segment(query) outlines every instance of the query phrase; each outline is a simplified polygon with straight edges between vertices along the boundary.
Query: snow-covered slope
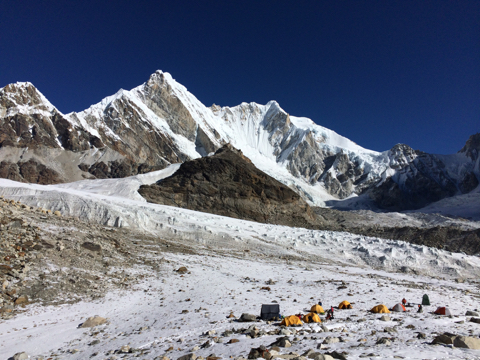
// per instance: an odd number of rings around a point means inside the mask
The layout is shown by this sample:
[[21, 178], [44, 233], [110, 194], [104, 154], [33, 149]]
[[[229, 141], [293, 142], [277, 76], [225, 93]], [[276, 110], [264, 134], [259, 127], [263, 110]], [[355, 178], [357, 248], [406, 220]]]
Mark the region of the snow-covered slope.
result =
[[[104, 134], [112, 139], [122, 139], [121, 130], [132, 129], [129, 115], [125, 113], [125, 109], [131, 109], [146, 127], [170, 139], [178, 146], [178, 150], [189, 158], [204, 156], [226, 143], [230, 143], [252, 160], [257, 167], [286, 184], [298, 189], [313, 203], [323, 205], [324, 201], [336, 196], [347, 196], [373, 179], [377, 179], [387, 166], [387, 160], [382, 154], [365, 149], [330, 130], [317, 125], [310, 119], [290, 116], [274, 101], [261, 105], [254, 103], [246, 103], [233, 107], [205, 106], [182, 85], [175, 81], [169, 73], [158, 71], [150, 77], [148, 82], [130, 91], [121, 90], [116, 94], [106, 98], [99, 103], [82, 112], [69, 114], [67, 118], [74, 124], [89, 130], [95, 135]], [[342, 182], [337, 179], [349, 168], [356, 169]], [[353, 185], [364, 173], [368, 173], [357, 184]], [[330, 164], [324, 164], [327, 157]]]
[[132, 178], [85, 181], [64, 185], [48, 185], [26, 184], [0, 179], [0, 194], [10, 199], [14, 199], [31, 206], [41, 207], [109, 226], [128, 227], [165, 237], [178, 236], [202, 243], [213, 241], [232, 241], [255, 244], [260, 238], [262, 243], [280, 244], [286, 247], [294, 247], [311, 254], [343, 264], [366, 265], [394, 271], [414, 271], [426, 274], [441, 273], [452, 276], [473, 274], [480, 276], [480, 258], [397, 241], [372, 238], [340, 232], [322, 231], [263, 224], [161, 205], [147, 203], [134, 192], [140, 184], [152, 183], [175, 171], [175, 166], [167, 169], [148, 176], [137, 176]]
[[[206, 155], [226, 142], [241, 150], [259, 168], [275, 178], [295, 189], [313, 204], [324, 206], [326, 201], [354, 196], [375, 185], [373, 197], [380, 207], [404, 209], [420, 207], [444, 197], [471, 191], [480, 173], [477, 159], [476, 163], [463, 154], [448, 156], [437, 156], [417, 152], [405, 145], [398, 145], [382, 153], [367, 150], [330, 130], [315, 124], [311, 119], [291, 116], [274, 101], [262, 105], [254, 103], [243, 103], [235, 107], [205, 106], [182, 85], [175, 81], [169, 73], [156, 71], [146, 83], [129, 91], [122, 90], [79, 114], [70, 114], [69, 119], [76, 120], [86, 127], [96, 129], [108, 126], [107, 134], [122, 126], [117, 123], [124, 123], [128, 127], [128, 116], [120, 116], [126, 104], [142, 114], [140, 118], [152, 129], [173, 140], [181, 152], [190, 158]], [[411, 193], [428, 194], [417, 201], [411, 201]], [[109, 123], [107, 113], [116, 113], [112, 127]], [[392, 185], [398, 189], [394, 197], [390, 196]], [[428, 188], [436, 187], [434, 194], [429, 197]]]
[[[400, 144], [382, 153], [368, 150], [306, 118], [291, 116], [274, 100], [262, 105], [255, 103], [243, 103], [234, 107], [206, 106], [168, 73], [157, 70], [145, 83], [131, 90], [122, 90], [81, 112], [63, 115], [30, 83], [12, 84], [0, 89], [0, 128], [3, 134], [0, 140], [1, 148], [9, 146], [25, 149], [22, 156], [9, 161], [0, 172], [0, 177], [28, 182], [47, 183], [67, 182], [85, 178], [117, 178], [158, 170], [172, 164], [207, 155], [227, 143], [241, 150], [258, 168], [297, 191], [312, 204], [324, 206], [327, 201], [342, 199], [368, 192], [379, 208], [400, 210], [418, 208], [446, 197], [469, 192], [477, 186], [480, 173], [478, 154], [478, 141], [473, 136], [461, 153], [450, 156], [431, 155], [419, 152]], [[48, 177], [41, 176], [44, 167], [49, 168], [48, 152], [44, 148], [60, 149], [80, 155], [69, 158], [68, 164], [77, 171], [56, 168]], [[95, 156], [99, 152], [111, 151], [107, 156]], [[0, 150], [0, 161], [5, 157]]]

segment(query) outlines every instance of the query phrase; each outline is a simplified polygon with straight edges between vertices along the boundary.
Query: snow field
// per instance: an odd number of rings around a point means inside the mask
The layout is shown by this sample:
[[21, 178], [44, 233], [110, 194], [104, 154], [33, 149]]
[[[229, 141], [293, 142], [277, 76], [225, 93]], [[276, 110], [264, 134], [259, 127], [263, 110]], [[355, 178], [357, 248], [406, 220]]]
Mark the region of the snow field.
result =
[[[351, 360], [372, 352], [379, 356], [369, 358], [389, 359], [398, 356], [408, 359], [463, 359], [478, 356], [476, 351], [428, 345], [435, 333], [452, 332], [465, 335], [479, 335], [478, 325], [467, 322], [460, 324], [456, 322], [466, 319], [464, 313], [479, 301], [471, 295], [479, 289], [473, 284], [461, 284], [420, 276], [388, 273], [369, 269], [335, 266], [310, 261], [260, 260], [255, 257], [236, 258], [228, 256], [164, 254], [161, 269], [157, 274], [135, 268], [131, 276], [146, 276], [141, 283], [121, 292], [112, 292], [100, 301], [45, 308], [33, 305], [15, 319], [0, 324], [0, 357], [5, 358], [19, 351], [25, 351], [31, 355], [51, 356], [56, 353], [60, 358], [85, 359], [96, 353], [99, 358], [108, 358], [107, 353], [128, 344], [135, 349], [143, 349], [145, 359], [165, 354], [174, 360], [228, 330], [244, 328], [254, 325], [265, 331], [276, 330], [278, 326], [264, 322], [240, 323], [226, 317], [232, 312], [237, 318], [244, 312], [259, 315], [262, 303], [279, 302], [282, 315], [306, 313], [312, 305], [321, 300], [325, 308], [338, 305], [343, 299], [352, 302], [355, 309], [335, 311], [335, 321], [324, 322], [331, 332], [322, 332], [317, 324], [305, 324], [289, 339], [298, 338], [289, 349], [281, 349], [284, 355], [292, 351], [300, 354], [311, 348], [317, 351], [316, 347], [328, 336], [340, 337], [345, 341], [327, 346], [330, 350], [347, 351]], [[246, 358], [251, 348], [273, 343], [278, 336], [268, 335], [252, 339], [243, 334], [235, 333], [222, 339], [222, 343], [211, 342], [213, 346], [193, 351], [198, 355], [205, 357], [211, 354], [225, 358], [242, 356]], [[366, 311], [381, 302], [390, 308], [404, 297], [410, 302], [419, 303], [424, 293], [429, 295], [432, 306], [425, 307], [425, 313], [417, 315], [415, 306], [409, 313], [391, 313], [391, 318], [399, 321], [380, 321], [381, 314], [371, 314]], [[77, 329], [78, 325], [94, 314], [109, 318], [109, 323], [90, 329]], [[429, 313], [438, 306], [448, 305], [455, 317], [438, 317]], [[374, 344], [377, 339], [385, 336], [397, 339], [390, 346]], [[181, 266], [186, 266], [190, 272], [182, 276], [175, 272]], [[416, 339], [416, 332], [427, 333], [427, 340]], [[382, 331], [387, 327], [395, 327], [398, 332], [390, 334]], [[210, 337], [203, 334], [213, 329], [216, 333]], [[226, 344], [232, 338], [239, 339], [238, 343]], [[270, 291], [260, 289], [265, 286], [270, 287]], [[99, 340], [98, 344], [90, 345], [94, 340]], [[338, 289], [343, 283], [346, 289]]]

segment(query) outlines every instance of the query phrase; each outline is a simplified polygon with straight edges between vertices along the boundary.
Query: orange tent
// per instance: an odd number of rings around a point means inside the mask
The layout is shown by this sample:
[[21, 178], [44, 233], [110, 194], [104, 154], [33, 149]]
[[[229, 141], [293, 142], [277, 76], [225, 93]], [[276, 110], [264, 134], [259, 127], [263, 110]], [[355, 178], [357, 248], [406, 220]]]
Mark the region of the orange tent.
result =
[[347, 301], [343, 301], [339, 304], [338, 308], [341, 309], [351, 309], [352, 307], [352, 305]]
[[386, 306], [382, 304], [381, 304], [374, 307], [370, 310], [373, 313], [390, 313], [390, 312]]
[[445, 307], [438, 307], [436, 311], [433, 313], [439, 315], [444, 315], [448, 316], [452, 315], [449, 309]]
[[406, 309], [404, 305], [400, 303], [397, 304], [389, 310], [396, 312], [402, 312], [406, 311]]
[[315, 313], [324, 314], [325, 312], [322, 306], [321, 306], [317, 304], [312, 306], [310, 311], [313, 313]]
[[304, 322], [307, 323], [311, 323], [315, 322], [316, 323], [320, 323], [321, 321], [320, 317], [315, 313], [311, 312], [303, 317]]
[[290, 315], [292, 316], [285, 317], [282, 321], [280, 325], [289, 326], [299, 326], [303, 325], [303, 324], [300, 319], [296, 316], [294, 315]]

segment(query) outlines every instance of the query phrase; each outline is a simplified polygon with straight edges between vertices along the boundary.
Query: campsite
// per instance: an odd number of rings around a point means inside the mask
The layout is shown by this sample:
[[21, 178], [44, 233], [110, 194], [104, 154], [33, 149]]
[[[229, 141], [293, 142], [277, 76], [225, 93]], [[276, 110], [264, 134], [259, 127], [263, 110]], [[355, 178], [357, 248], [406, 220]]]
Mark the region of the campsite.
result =
[[[274, 358], [318, 358], [331, 354], [349, 359], [365, 358], [370, 359], [476, 359], [479, 351], [452, 346], [457, 335], [478, 338], [479, 281], [474, 275], [478, 270], [478, 259], [470, 256], [437, 251], [436, 262], [428, 261], [430, 254], [424, 249], [420, 266], [411, 265], [411, 271], [400, 271], [385, 251], [384, 267], [368, 265], [361, 260], [370, 255], [370, 263], [375, 263], [375, 247], [382, 240], [362, 238], [363, 251], [348, 243], [348, 234], [279, 227], [203, 214], [185, 210], [130, 201], [125, 218], [142, 217], [141, 213], [151, 211], [150, 221], [163, 219], [164, 226], [154, 234], [127, 228], [111, 228], [67, 216], [59, 216], [34, 208], [27, 210], [15, 202], [2, 202], [2, 211], [33, 226], [44, 243], [54, 245], [37, 251], [25, 282], [27, 287], [39, 281], [51, 291], [58, 289], [53, 298], [33, 299], [30, 304], [18, 307], [0, 323], [0, 357], [7, 358], [21, 352], [31, 355], [32, 359], [140, 358], [151, 359], [191, 359], [222, 358], [247, 359], [252, 350], [265, 346]], [[278, 305], [281, 316], [306, 315], [316, 310], [320, 301], [325, 314], [318, 314], [322, 322], [302, 322], [301, 326], [280, 326], [281, 320], [260, 320], [262, 304]], [[127, 199], [70, 191], [57, 187], [65, 201], [75, 205], [74, 199], [81, 199], [88, 205], [90, 198], [110, 209]], [[79, 262], [67, 270], [70, 253], [87, 232], [95, 236], [88, 240], [101, 247], [101, 253], [83, 249], [91, 263]], [[401, 312], [374, 313], [369, 310], [378, 305], [385, 305], [388, 311], [404, 299], [413, 306]], [[407, 253], [414, 253], [414, 245], [390, 241], [389, 246]], [[106, 320], [103, 324], [84, 328], [78, 327], [96, 314]], [[447, 307], [452, 315], [434, 315], [438, 307]], [[423, 305], [423, 313], [418, 313], [417, 305], [422, 303], [427, 294], [430, 305]], [[334, 320], [326, 321], [326, 311], [334, 306]], [[88, 275], [90, 285], [85, 289], [79, 279]], [[241, 322], [242, 314], [250, 314], [255, 321]], [[59, 199], [50, 186], [48, 195], [53, 202]], [[345, 301], [352, 305], [351, 309], [336, 309]], [[2, 234], [23, 230], [6, 227]], [[108, 181], [109, 189], [116, 183]], [[337, 251], [335, 261], [331, 251]]]

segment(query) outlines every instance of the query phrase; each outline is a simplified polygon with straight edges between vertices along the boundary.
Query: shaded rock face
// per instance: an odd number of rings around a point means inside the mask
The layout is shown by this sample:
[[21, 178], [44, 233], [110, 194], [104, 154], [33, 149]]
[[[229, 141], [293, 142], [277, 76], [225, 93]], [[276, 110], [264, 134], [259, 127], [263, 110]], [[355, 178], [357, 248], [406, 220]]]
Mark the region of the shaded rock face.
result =
[[480, 151], [480, 133], [479, 133], [472, 135], [467, 141], [465, 145], [460, 151], [460, 153], [466, 153], [464, 154], [473, 160], [475, 160], [479, 159]]
[[389, 151], [390, 167], [396, 171], [393, 175], [371, 188], [369, 194], [380, 208], [391, 210], [398, 210], [419, 209], [431, 203], [459, 193], [467, 193], [478, 186], [478, 179], [472, 171], [465, 171], [459, 178], [455, 178], [456, 173], [450, 173], [441, 159], [434, 155], [416, 151], [404, 144], [398, 144]]
[[31, 159], [25, 162], [12, 163], [5, 161], [0, 162], [0, 178], [5, 178], [10, 180], [22, 182], [43, 184], [43, 185], [60, 183], [64, 181], [59, 174], [52, 169], [48, 168], [44, 165], [38, 163]]
[[181, 100], [173, 94], [172, 88], [168, 82], [167, 82], [163, 73], [154, 73], [151, 76], [145, 87], [145, 94], [144, 99], [147, 106], [158, 116], [165, 119], [172, 130], [177, 134], [182, 135], [190, 141], [194, 141], [196, 137], [196, 131], [197, 125], [190, 113]]
[[86, 150], [94, 147], [103, 147], [102, 141], [79, 127], [74, 126], [43, 97], [33, 85], [26, 83], [21, 85], [13, 84], [8, 85], [0, 91], [0, 116], [0, 141], [0, 146], [22, 147], [36, 148], [40, 146], [55, 148], [63, 148], [74, 152]]
[[341, 199], [346, 198], [354, 192], [354, 184], [356, 187], [356, 191], [360, 192], [371, 184], [373, 180], [367, 180], [365, 169], [357, 159], [351, 159], [349, 155], [345, 152], [334, 152], [328, 148], [324, 148], [314, 140], [311, 134], [307, 134], [304, 141], [300, 142], [292, 152], [288, 156], [288, 161], [287, 168], [294, 176], [303, 177], [308, 180], [313, 185], [319, 181], [329, 193]]
[[126, 96], [120, 96], [107, 105], [99, 118], [89, 114], [85, 115], [85, 119], [91, 123], [92, 127], [96, 126], [104, 144], [122, 155], [130, 161], [149, 166], [158, 169], [164, 168], [171, 163], [177, 163], [187, 160], [189, 157], [182, 153], [182, 152], [170, 137], [154, 128], [152, 125], [144, 121], [147, 116], [139, 107]]
[[[98, 136], [87, 131], [78, 120], [75, 126], [76, 113], [66, 116], [57, 111], [33, 85], [28, 83], [9, 84], [0, 91], [0, 148], [19, 148], [32, 150], [39, 149], [44, 157], [22, 161], [15, 163], [3, 159], [0, 176], [11, 180], [44, 184], [52, 184], [76, 180], [80, 175], [70, 178], [64, 174], [59, 174], [54, 167], [50, 167], [48, 156], [44, 149], [59, 149], [72, 152], [83, 153], [96, 149], [111, 148], [119, 154], [119, 159], [113, 161], [103, 160], [92, 164], [78, 163], [78, 173], [89, 173], [90, 178], [113, 178], [124, 177], [161, 169], [172, 163], [181, 162], [189, 158], [179, 150], [172, 140], [161, 133], [146, 127], [143, 120], [144, 115], [138, 107], [124, 98], [118, 99], [107, 106], [101, 120], [110, 128], [98, 128]], [[126, 117], [130, 122], [119, 121]], [[120, 134], [112, 137], [112, 132]], [[98, 117], [91, 120], [97, 122]], [[66, 173], [72, 170], [64, 169]]]
[[152, 185], [140, 186], [139, 193], [150, 202], [174, 206], [226, 216], [260, 222], [295, 226], [310, 227], [316, 222], [314, 213], [302, 198], [292, 190], [256, 168], [241, 152], [228, 145], [220, 149], [212, 156], [194, 160], [183, 163], [177, 172], [173, 175]]

